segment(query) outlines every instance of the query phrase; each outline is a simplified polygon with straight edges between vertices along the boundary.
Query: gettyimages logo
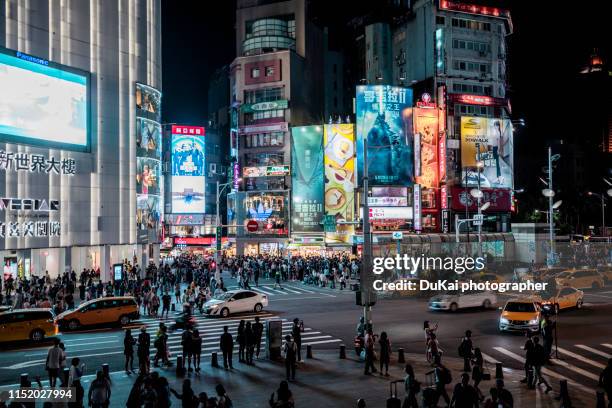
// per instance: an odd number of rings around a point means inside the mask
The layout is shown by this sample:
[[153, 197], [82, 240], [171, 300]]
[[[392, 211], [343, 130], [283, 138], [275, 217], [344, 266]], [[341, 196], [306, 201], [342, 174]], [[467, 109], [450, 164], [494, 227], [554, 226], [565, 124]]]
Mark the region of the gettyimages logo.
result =
[[378, 275], [382, 274], [385, 270], [394, 271], [404, 271], [414, 275], [421, 270], [453, 271], [458, 274], [462, 274], [468, 271], [480, 271], [484, 269], [486, 260], [482, 257], [427, 257], [423, 254], [419, 257], [411, 257], [406, 254], [402, 255], [398, 254], [394, 257], [378, 257], [373, 259], [373, 272]]

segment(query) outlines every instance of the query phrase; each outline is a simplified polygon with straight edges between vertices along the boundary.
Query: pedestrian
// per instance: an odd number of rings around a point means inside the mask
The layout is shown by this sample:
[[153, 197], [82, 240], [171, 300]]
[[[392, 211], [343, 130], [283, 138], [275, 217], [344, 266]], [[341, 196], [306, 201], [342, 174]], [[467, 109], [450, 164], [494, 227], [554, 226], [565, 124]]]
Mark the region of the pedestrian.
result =
[[452, 376], [449, 369], [444, 366], [438, 357], [434, 362], [434, 371], [427, 373], [429, 374], [433, 373], [434, 377], [434, 383], [437, 397], [435, 402], [437, 402], [441, 396], [444, 400], [447, 406], [450, 404], [450, 399], [446, 390], [446, 385], [452, 383]]
[[168, 292], [167, 289], [162, 297], [162, 309], [161, 318], [163, 318], [165, 313], [167, 319], [170, 309], [171, 301], [171, 297]]
[[479, 399], [481, 402], [485, 399], [479, 387], [479, 385], [483, 378], [484, 370], [484, 360], [480, 348], [475, 348], [474, 350], [472, 362], [473, 363], [472, 372], [472, 379], [474, 382], [474, 387], [478, 393]]
[[149, 408], [156, 408], [158, 405], [158, 396], [157, 392], [154, 387], [154, 382], [152, 378], [148, 377], [144, 377], [144, 384], [139, 397], [138, 407]]
[[191, 381], [188, 379], [184, 379], [182, 385], [182, 392], [180, 393], [170, 387], [170, 391], [174, 394], [177, 399], [181, 400], [181, 408], [197, 408], [198, 400], [191, 386]]
[[244, 333], [246, 349], [246, 363], [249, 365], [253, 365], [253, 359], [255, 344], [255, 337], [250, 320], [246, 325]]
[[607, 395], [609, 405], [607, 406], [612, 407], [612, 357], [608, 361], [607, 365], [602, 371], [599, 378], [599, 386], [603, 388], [603, 389]]
[[245, 322], [244, 320], [240, 320], [239, 325], [237, 331], [237, 340], [239, 347], [239, 362], [245, 362], [246, 360], [245, 352], [246, 348], [246, 340], [244, 332], [245, 330]]
[[83, 376], [85, 368], [85, 364], [80, 364], [80, 358], [72, 358], [71, 365], [69, 373], [68, 386], [75, 389], [75, 401], [68, 404], [70, 408], [82, 408], [83, 406], [84, 390], [81, 383], [81, 377]]
[[232, 400], [229, 397], [226, 391], [222, 385], [221, 384], [217, 384], [215, 388], [218, 397], [217, 406], [219, 408], [232, 408], [233, 406]]
[[222, 352], [223, 356], [223, 360], [224, 368], [229, 369], [227, 368], [233, 369], [232, 359], [234, 342], [233, 343], [233, 338], [231, 334], [228, 330], [228, 326], [223, 326], [223, 333], [220, 337], [220, 348]]
[[506, 408], [499, 401], [497, 389], [498, 388], [492, 387], [489, 392], [490, 392], [490, 397], [485, 401], [484, 408]]
[[453, 394], [450, 405], [456, 408], [479, 408], [478, 396], [475, 388], [469, 384], [470, 376], [464, 372], [461, 376], [461, 382], [457, 384], [454, 389]]
[[279, 269], [277, 269], [275, 273], [275, 282], [273, 287], [275, 290], [278, 284], [278, 286], [281, 290], [282, 289], [281, 280], [281, 270]]
[[380, 367], [380, 375], [383, 375], [383, 368], [385, 368], [385, 376], [389, 376], [388, 369], [389, 371], [389, 366], [391, 350], [391, 344], [389, 339], [387, 333], [383, 331], [380, 336], [379, 342], [380, 350], [379, 362], [380, 362], [379, 369]]
[[136, 344], [136, 340], [134, 338], [131, 333], [131, 329], [126, 329], [125, 333], [124, 342], [125, 370], [128, 375], [134, 371], [133, 367], [134, 353], [134, 345]]
[[509, 390], [504, 388], [504, 383], [503, 379], [496, 379], [496, 391], [498, 399], [498, 403], [504, 408], [513, 408], [513, 397]]
[[441, 361], [442, 351], [439, 346], [439, 342], [438, 342], [436, 334], [432, 332], [429, 337], [427, 344], [427, 357], [428, 361], [434, 361], [434, 365], [436, 361]]
[[54, 388], [60, 373], [61, 361], [65, 359], [65, 355], [63, 351], [60, 347], [60, 338], [54, 338], [53, 341], [54, 345], [48, 350], [46, 361], [46, 369], [48, 373], [49, 379], [49, 384], [51, 388]]
[[146, 327], [142, 325], [141, 331], [138, 337], [138, 346], [137, 350], [139, 361], [139, 375], [148, 375], [150, 368], [150, 357], [149, 359], [150, 351], [150, 334], [146, 332]]
[[93, 408], [107, 408], [110, 406], [111, 390], [110, 385], [106, 377], [102, 371], [98, 371], [96, 374], [96, 379], [91, 383], [88, 394], [88, 398], [89, 406]]
[[159, 367], [158, 362], [160, 358], [162, 360], [162, 364], [168, 366], [169, 364], [167, 342], [168, 336], [166, 332], [166, 326], [162, 323], [158, 331], [156, 339], [154, 343], [154, 347], [156, 348], [156, 353], [154, 359], [154, 367]]
[[545, 378], [542, 375], [541, 370], [546, 361], [546, 357], [544, 348], [539, 342], [539, 338], [534, 336], [534, 345], [530, 359], [532, 365], [534, 370], [534, 382], [537, 381], [537, 386], [544, 384], [546, 387], [545, 393], [549, 393], [552, 389], [552, 388]]
[[191, 344], [191, 350], [195, 372], [198, 373], [200, 372], [200, 364], [202, 348], [202, 339], [200, 336], [198, 329], [194, 329]]
[[187, 360], [188, 373], [193, 371], [191, 366], [192, 358], [192, 352], [191, 354], [192, 346], [192, 341], [193, 333], [191, 327], [188, 326], [183, 332], [181, 336], [181, 343], [183, 355], [183, 358]]
[[406, 375], [404, 379], [404, 384], [405, 388], [406, 396], [403, 403], [403, 408], [418, 408], [417, 395], [420, 391], [420, 383], [416, 379], [415, 375], [414, 370], [411, 364], [407, 363], [405, 367], [405, 371]]
[[276, 397], [274, 393], [272, 393], [269, 401], [270, 408], [294, 408], [294, 400], [287, 381], [281, 381], [279, 387], [276, 392]]
[[543, 344], [545, 356], [545, 364], [549, 363], [551, 355], [554, 338], [554, 332], [556, 329], [556, 322], [552, 321], [548, 313], [545, 313], [544, 319], [541, 323], [541, 331], [543, 340]]
[[458, 351], [459, 356], [463, 358], [464, 363], [463, 372], [471, 372], [471, 365], [470, 365], [472, 357], [473, 349], [473, 344], [471, 338], [472, 333], [471, 330], [466, 330], [465, 335], [462, 340], [459, 346]]
[[522, 349], [525, 350], [526, 355], [524, 364], [525, 378], [520, 381], [522, 383], [526, 383], [530, 388], [533, 382], [532, 375], [530, 360], [529, 359], [532, 355], [531, 353], [533, 349], [534, 345], [531, 331], [526, 332], [527, 339]]
[[301, 329], [298, 318], [294, 318], [292, 328], [291, 334], [293, 339], [296, 344], [297, 348], [297, 361], [300, 362], [302, 361], [301, 354], [302, 339], [301, 338]]
[[374, 365], [374, 351], [375, 337], [373, 333], [371, 328], [368, 328], [366, 334], [364, 341], [365, 353], [365, 364], [364, 375], [370, 375], [370, 368], [372, 373], [376, 373], [377, 371]]
[[286, 377], [287, 381], [295, 381], [296, 362], [297, 350], [297, 345], [292, 339], [291, 335], [285, 335], [284, 353], [285, 359]]
[[253, 325], [253, 330], [255, 338], [256, 356], [259, 359], [261, 344], [262, 337], [264, 328], [262, 322], [261, 324], [260, 319], [259, 317], [255, 317], [255, 322]]

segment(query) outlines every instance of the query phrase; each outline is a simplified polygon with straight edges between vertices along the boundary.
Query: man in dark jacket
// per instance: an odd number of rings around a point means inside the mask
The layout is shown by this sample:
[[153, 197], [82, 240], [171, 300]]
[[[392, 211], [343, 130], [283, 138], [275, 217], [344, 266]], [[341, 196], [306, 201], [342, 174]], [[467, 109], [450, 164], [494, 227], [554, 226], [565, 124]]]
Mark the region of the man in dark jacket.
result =
[[139, 362], [139, 371], [141, 375], [145, 375], [149, 373], [150, 365], [150, 361], [149, 357], [150, 353], [150, 335], [146, 331], [146, 326], [141, 327], [141, 332], [138, 337], [138, 346], [137, 350]]
[[223, 356], [223, 360], [224, 368], [226, 369], [228, 368], [233, 369], [232, 355], [233, 353], [233, 346], [234, 344], [232, 335], [228, 331], [228, 325], [223, 327], [224, 332], [220, 338], [220, 348], [222, 352]]
[[253, 325], [253, 330], [255, 338], [256, 357], [259, 358], [261, 342], [264, 328], [262, 322], [261, 324], [260, 319], [259, 317], [255, 317], [255, 322]]
[[291, 332], [293, 340], [296, 344], [297, 348], [297, 360], [298, 362], [302, 361], [301, 356], [301, 347], [302, 343], [301, 336], [301, 330], [298, 317], [293, 320], [292, 332]]
[[527, 352], [528, 359], [533, 367], [534, 371], [534, 382], [537, 381], [537, 385], [544, 384], [546, 387], [545, 393], [551, 392], [552, 388], [546, 380], [541, 374], [541, 370], [546, 361], [546, 353], [544, 348], [539, 342], [539, 338], [534, 336], [533, 340], [534, 344], [533, 349], [531, 353]]
[[458, 408], [479, 408], [478, 394], [475, 388], [469, 384], [470, 377], [467, 373], [463, 373], [461, 377], [461, 382], [456, 385], [454, 389], [451, 402], [451, 406]]

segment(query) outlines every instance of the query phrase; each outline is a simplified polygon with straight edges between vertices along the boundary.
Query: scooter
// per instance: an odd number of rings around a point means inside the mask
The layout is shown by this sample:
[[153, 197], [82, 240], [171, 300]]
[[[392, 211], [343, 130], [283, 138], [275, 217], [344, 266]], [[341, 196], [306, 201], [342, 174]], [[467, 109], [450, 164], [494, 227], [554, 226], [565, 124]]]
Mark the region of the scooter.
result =
[[364, 349], [365, 343], [364, 337], [360, 335], [357, 335], [354, 339], [355, 354], [359, 357]]

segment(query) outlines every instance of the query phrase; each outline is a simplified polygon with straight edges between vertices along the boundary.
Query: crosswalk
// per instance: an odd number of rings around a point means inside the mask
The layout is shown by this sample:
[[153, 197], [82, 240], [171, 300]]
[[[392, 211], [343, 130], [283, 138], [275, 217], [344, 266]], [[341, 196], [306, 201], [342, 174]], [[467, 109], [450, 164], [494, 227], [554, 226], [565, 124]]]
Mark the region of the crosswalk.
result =
[[[553, 347], [553, 355], [558, 352], [558, 358], [551, 359], [552, 364], [544, 367], [542, 373], [552, 379], [557, 380], [566, 379], [570, 385], [594, 395], [601, 371], [606, 367], [608, 359], [612, 358], [612, 343], [600, 343], [598, 344], [583, 344], [563, 345], [563, 347]], [[522, 369], [525, 362], [524, 350], [512, 350], [499, 346], [495, 346], [483, 353], [483, 358], [490, 364], [501, 362], [507, 367]]]
[[[251, 285], [249, 290], [262, 294], [270, 296], [297, 295], [323, 295], [332, 296], [339, 292], [351, 292], [346, 289], [342, 291], [338, 289], [334, 289], [315, 287], [297, 283], [290, 284], [288, 283], [283, 283], [280, 287], [273, 284], [260, 284], [259, 286]], [[236, 286], [229, 286], [227, 290], [237, 290], [242, 288]]]

